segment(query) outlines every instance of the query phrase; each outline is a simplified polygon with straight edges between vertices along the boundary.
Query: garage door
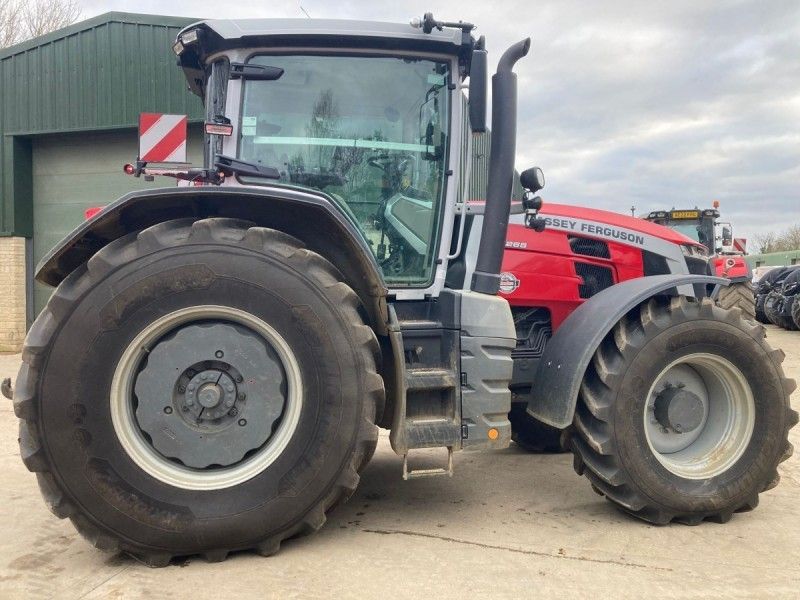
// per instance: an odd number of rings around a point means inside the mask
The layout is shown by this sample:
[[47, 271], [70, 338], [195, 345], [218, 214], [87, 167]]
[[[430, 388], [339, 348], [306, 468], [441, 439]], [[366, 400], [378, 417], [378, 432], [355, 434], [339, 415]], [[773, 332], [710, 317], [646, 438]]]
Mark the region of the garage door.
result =
[[[32, 147], [34, 223], [33, 252], [35, 265], [45, 254], [83, 220], [85, 208], [106, 205], [131, 190], [174, 185], [170, 179], [160, 178], [151, 183], [124, 174], [122, 168], [125, 163], [134, 162], [137, 152], [137, 135], [135, 130], [39, 137], [34, 139]], [[202, 162], [202, 140], [199, 131], [192, 131], [189, 140], [189, 159], [199, 166]], [[34, 304], [35, 314], [39, 313], [46, 303], [52, 289], [37, 282], [34, 286]]]

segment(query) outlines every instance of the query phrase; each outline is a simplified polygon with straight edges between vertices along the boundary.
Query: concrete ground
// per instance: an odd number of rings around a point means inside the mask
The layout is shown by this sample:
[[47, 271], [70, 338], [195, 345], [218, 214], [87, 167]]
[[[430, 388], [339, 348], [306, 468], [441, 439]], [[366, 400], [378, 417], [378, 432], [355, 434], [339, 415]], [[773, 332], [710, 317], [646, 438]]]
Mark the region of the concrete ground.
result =
[[[757, 511], [736, 515], [729, 524], [650, 526], [627, 517], [591, 491], [587, 481], [573, 474], [570, 455], [534, 456], [513, 448], [495, 453], [455, 455], [455, 477], [401, 481], [401, 463], [384, 436], [355, 496], [331, 516], [320, 534], [285, 544], [279, 555], [269, 558], [244, 553], [212, 565], [198, 558], [163, 569], [150, 569], [125, 557], [108, 555], [89, 547], [68, 522], [55, 519], [42, 503], [33, 475], [26, 471], [19, 458], [15, 418], [9, 401], [0, 403], [0, 515], [0, 598], [157, 598], [161, 597], [224, 598], [506, 598], [559, 597], [800, 598], [800, 457], [795, 455], [781, 466], [782, 484], [762, 496]], [[769, 340], [786, 351], [785, 371], [800, 381], [800, 334], [770, 327]], [[16, 375], [20, 356], [0, 356], [0, 378]], [[796, 447], [800, 448], [800, 427], [790, 433]], [[800, 394], [794, 393], [793, 406], [800, 409]]]

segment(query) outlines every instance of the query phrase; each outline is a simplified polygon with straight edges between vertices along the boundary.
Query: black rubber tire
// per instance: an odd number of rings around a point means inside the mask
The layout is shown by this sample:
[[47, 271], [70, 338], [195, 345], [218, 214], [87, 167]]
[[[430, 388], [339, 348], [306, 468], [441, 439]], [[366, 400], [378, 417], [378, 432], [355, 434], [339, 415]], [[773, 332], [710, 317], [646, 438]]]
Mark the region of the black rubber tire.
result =
[[753, 286], [750, 281], [734, 282], [728, 286], [721, 287], [717, 299], [717, 304], [721, 307], [725, 309], [739, 308], [742, 312], [744, 317], [752, 320], [756, 320], [756, 304]]
[[756, 298], [755, 315], [756, 320], [760, 323], [765, 324], [769, 324], [770, 322], [765, 312], [764, 307], [766, 298], [766, 294], [758, 294]]
[[764, 311], [769, 323], [780, 327], [780, 318], [776, 306], [779, 306], [782, 301], [780, 293], [774, 290], [769, 292], [765, 298]]
[[[767, 296], [775, 299], [773, 305], [768, 305], [768, 302], [765, 303], [765, 311], [771, 323], [782, 328], [789, 330], [795, 330], [798, 328], [791, 315], [791, 310], [794, 308], [795, 296], [784, 297], [779, 291], [773, 291]], [[791, 302], [791, 306], [787, 310], [786, 304]]]
[[796, 315], [800, 314], [798, 311], [798, 295], [793, 295], [791, 296], [784, 296], [783, 299], [784, 303], [789, 305], [784, 308], [784, 314], [779, 316], [779, 321], [782, 327], [788, 330], [793, 331], [800, 329], [800, 326], [797, 322]]
[[[596, 491], [632, 515], [655, 524], [665, 524], [674, 520], [695, 525], [706, 519], [726, 523], [735, 512], [756, 508], [759, 493], [775, 486], [780, 479], [776, 467], [793, 453], [787, 433], [798, 422], [798, 414], [790, 408], [789, 397], [796, 383], [785, 377], [781, 365], [785, 355], [767, 344], [763, 327], [743, 318], [739, 310], [723, 310], [708, 299], [698, 301], [678, 297], [670, 299], [652, 299], [625, 317], [604, 340], [584, 376], [569, 443], [574, 455], [574, 469], [588, 478]], [[647, 393], [655, 377], [676, 358], [695, 352], [717, 353], [730, 361], [744, 374], [752, 389], [755, 402], [755, 428], [744, 454], [726, 471], [714, 477], [696, 480], [679, 477], [663, 467], [649, 447], [644, 430], [643, 416]]]
[[797, 329], [800, 329], [800, 299], [798, 299], [798, 296], [795, 296], [791, 311], [792, 319]]
[[[230, 551], [252, 549], [267, 556], [277, 552], [283, 540], [318, 530], [325, 523], [326, 513], [353, 493], [359, 480], [358, 473], [377, 441], [376, 408], [384, 403], [384, 383], [375, 370], [380, 351], [373, 330], [363, 323], [360, 300], [329, 262], [286, 234], [233, 219], [172, 220], [120, 239], [103, 248], [59, 286], [27, 336], [14, 396], [14, 411], [20, 419], [20, 446], [23, 463], [36, 474], [43, 497], [56, 516], [70, 518], [80, 533], [100, 549], [125, 552], [152, 566], [165, 566], [174, 557], [200, 554], [210, 561], [223, 560]], [[184, 306], [219, 304], [241, 308], [267, 322], [283, 336], [297, 358], [303, 382], [303, 406], [295, 434], [277, 460], [248, 481], [228, 488], [210, 491], [186, 490], [161, 482], [137, 467], [120, 444], [110, 419], [109, 384], [119, 356], [132, 338], [154, 318]]]
[[546, 424], [531, 416], [527, 413], [526, 404], [514, 403], [508, 416], [512, 427], [512, 440], [519, 446], [528, 452], [537, 453], [560, 453], [569, 451], [561, 445], [562, 430]]

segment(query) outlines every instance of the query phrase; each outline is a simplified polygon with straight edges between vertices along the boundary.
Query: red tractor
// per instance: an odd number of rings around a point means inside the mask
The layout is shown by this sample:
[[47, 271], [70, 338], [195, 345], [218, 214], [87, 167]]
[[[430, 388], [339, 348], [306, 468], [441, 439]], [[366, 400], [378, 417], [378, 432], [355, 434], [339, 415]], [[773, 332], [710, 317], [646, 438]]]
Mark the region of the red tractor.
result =
[[673, 209], [669, 211], [662, 210], [650, 212], [645, 219], [679, 232], [702, 244], [710, 254], [709, 262], [713, 267], [711, 273], [730, 279], [732, 283], [725, 291], [720, 293], [719, 304], [727, 308], [738, 306], [751, 318], [755, 318], [755, 296], [752, 284], [752, 272], [744, 257], [746, 250], [746, 238], [733, 238], [733, 230], [730, 222], [719, 222], [719, 201], [714, 201], [712, 208]]
[[754, 319], [755, 307], [748, 267], [742, 258], [730, 255], [711, 255], [704, 240], [713, 240], [713, 219], [720, 214], [716, 211], [672, 211], [672, 214], [685, 213], [679, 222], [686, 225], [693, 216], [702, 219], [703, 229], [697, 226], [698, 235], [690, 237], [684, 227], [669, 227], [654, 223], [655, 219], [666, 221], [668, 213], [651, 213], [646, 220], [607, 211], [575, 206], [546, 203], [539, 210], [540, 231], [525, 226], [523, 216], [512, 216], [508, 229], [500, 293], [510, 302], [517, 332], [517, 346], [513, 353], [515, 374], [512, 383], [512, 437], [520, 445], [532, 451], [560, 451], [562, 431], [539, 422], [525, 411], [530, 400], [540, 358], [551, 335], [578, 306], [604, 289], [624, 281], [654, 275], [677, 274], [717, 275], [731, 279], [731, 285], [720, 289], [715, 301], [725, 308], [739, 307], [747, 318]]

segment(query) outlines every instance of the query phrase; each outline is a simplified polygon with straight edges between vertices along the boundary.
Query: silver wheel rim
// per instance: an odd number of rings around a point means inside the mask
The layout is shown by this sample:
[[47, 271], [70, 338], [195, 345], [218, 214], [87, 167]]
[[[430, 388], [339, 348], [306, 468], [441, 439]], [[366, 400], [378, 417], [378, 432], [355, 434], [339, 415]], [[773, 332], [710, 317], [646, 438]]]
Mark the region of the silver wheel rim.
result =
[[[129, 457], [148, 475], [175, 487], [191, 490], [212, 490], [228, 488], [247, 481], [262, 472], [280, 456], [290, 442], [298, 425], [302, 406], [302, 386], [299, 365], [290, 347], [283, 337], [267, 323], [251, 314], [235, 308], [217, 305], [202, 305], [181, 309], [166, 315], [151, 323], [135, 337], [123, 353], [117, 365], [112, 381], [110, 397], [110, 409], [113, 426], [118, 439]], [[217, 320], [239, 324], [259, 334], [271, 347], [280, 358], [286, 377], [286, 403], [281, 421], [264, 446], [238, 464], [223, 468], [203, 469], [188, 468], [166, 458], [153, 448], [141, 431], [134, 414], [133, 387], [140, 365], [151, 346], [169, 332], [188, 323], [200, 320]]]
[[[712, 478], [726, 471], [741, 458], [751, 439], [755, 422], [755, 405], [751, 388], [742, 372], [729, 361], [721, 356], [705, 353], [694, 353], [673, 361], [658, 375], [649, 390], [644, 413], [644, 428], [650, 451], [668, 471], [683, 478], [696, 480]], [[670, 390], [677, 389], [690, 392], [694, 405], [692, 430], [681, 431], [680, 423], [673, 423], [665, 416], [664, 401]]]

